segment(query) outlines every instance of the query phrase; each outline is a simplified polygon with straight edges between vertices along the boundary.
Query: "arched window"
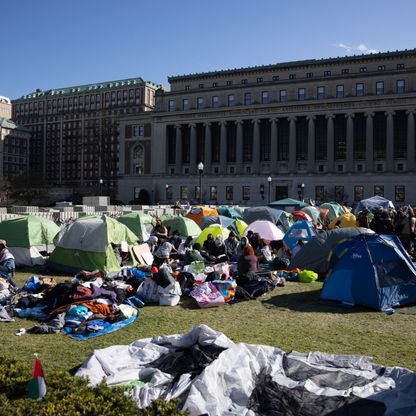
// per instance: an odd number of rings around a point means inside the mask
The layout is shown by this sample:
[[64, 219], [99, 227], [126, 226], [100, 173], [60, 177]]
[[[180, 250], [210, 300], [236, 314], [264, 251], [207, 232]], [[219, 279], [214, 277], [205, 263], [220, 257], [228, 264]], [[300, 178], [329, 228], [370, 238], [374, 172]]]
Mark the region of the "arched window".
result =
[[142, 175], [144, 172], [144, 149], [142, 145], [138, 144], [133, 148], [132, 157], [132, 173], [136, 175]]

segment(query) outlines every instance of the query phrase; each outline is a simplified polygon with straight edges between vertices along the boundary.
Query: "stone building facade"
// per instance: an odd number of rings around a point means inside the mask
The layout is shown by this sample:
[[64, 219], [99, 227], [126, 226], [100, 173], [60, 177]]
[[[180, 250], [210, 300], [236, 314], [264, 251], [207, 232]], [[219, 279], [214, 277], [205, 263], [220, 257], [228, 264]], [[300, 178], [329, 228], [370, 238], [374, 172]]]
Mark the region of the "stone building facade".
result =
[[115, 197], [117, 193], [118, 155], [118, 124], [120, 117], [131, 114], [136, 115], [153, 110], [155, 92], [158, 86], [141, 78], [121, 80], [47, 90], [47, 91], [38, 90], [13, 101], [13, 117], [19, 123], [30, 128], [32, 135], [30, 143], [30, 172], [43, 178], [44, 182], [59, 187], [69, 187], [82, 194], [95, 194], [101, 190], [107, 194]]
[[[283, 197], [308, 198], [319, 201], [334, 200], [350, 203], [375, 195], [382, 195], [399, 205], [416, 202], [415, 175], [416, 171], [415, 122], [416, 98], [416, 50], [391, 52], [325, 59], [318, 59], [170, 77], [170, 91], [156, 90], [154, 111], [141, 115], [130, 115], [120, 120], [120, 150], [123, 154], [124, 165], [120, 164], [119, 197], [126, 201], [146, 191], [152, 202], [168, 202], [173, 200], [199, 201], [199, 184], [202, 183], [202, 199], [209, 203], [263, 204]], [[139, 149], [147, 168], [134, 170], [136, 154], [130, 149]], [[129, 133], [136, 126], [143, 126], [143, 136], [135, 136]], [[204, 166], [201, 177], [197, 165], [202, 161]]]

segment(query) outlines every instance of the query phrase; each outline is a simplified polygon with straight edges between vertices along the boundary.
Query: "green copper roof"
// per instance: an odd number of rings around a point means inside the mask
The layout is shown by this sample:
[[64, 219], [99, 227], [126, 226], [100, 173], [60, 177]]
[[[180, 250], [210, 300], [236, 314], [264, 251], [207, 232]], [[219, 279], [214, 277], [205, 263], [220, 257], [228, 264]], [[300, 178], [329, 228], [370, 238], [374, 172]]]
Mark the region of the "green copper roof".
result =
[[340, 57], [304, 60], [285, 62], [259, 66], [238, 68], [215, 71], [168, 77], [168, 82], [181, 81], [194, 78], [211, 77], [215, 77], [239, 73], [249, 73], [263, 71], [270, 71], [308, 66], [315, 65], [322, 65], [334, 63], [342, 63], [366, 60], [371, 60], [380, 59], [388, 57], [411, 55], [416, 54], [416, 49], [412, 49], [408, 50], [391, 52], [381, 52], [373, 54], [368, 54], [352, 55]]
[[108, 81], [82, 85], [51, 89], [43, 91], [42, 89], [38, 89], [35, 91], [21, 97], [20, 99], [45, 98], [51, 98], [57, 96], [76, 94], [90, 92], [100, 92], [108, 90], [117, 89], [121, 87], [147, 86], [156, 89], [160, 86], [150, 81], [145, 81], [140, 77], [122, 80]]
[[15, 123], [11, 120], [4, 118], [0, 118], [0, 127], [7, 129], [14, 130], [18, 130], [23, 131], [30, 132], [30, 129], [27, 128], [22, 126]]

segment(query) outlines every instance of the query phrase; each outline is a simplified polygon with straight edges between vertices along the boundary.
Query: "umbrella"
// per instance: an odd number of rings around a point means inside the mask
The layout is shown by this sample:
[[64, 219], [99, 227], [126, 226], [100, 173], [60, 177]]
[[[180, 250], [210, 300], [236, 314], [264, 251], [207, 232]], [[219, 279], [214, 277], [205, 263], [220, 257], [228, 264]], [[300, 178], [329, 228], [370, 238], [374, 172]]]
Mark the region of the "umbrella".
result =
[[269, 221], [265, 220], [258, 220], [248, 225], [243, 234], [243, 237], [247, 235], [248, 231], [252, 231], [259, 234], [261, 239], [270, 241], [279, 240], [283, 240], [284, 234], [276, 225]]
[[230, 232], [227, 228], [225, 228], [218, 224], [212, 224], [203, 230], [197, 238], [195, 242], [196, 242], [202, 245], [207, 238], [208, 234], [212, 234], [214, 238], [214, 240], [216, 236], [220, 234], [222, 235], [224, 240], [227, 238]]
[[215, 224], [219, 224], [224, 227], [226, 228], [234, 224], [235, 220], [231, 218], [221, 215], [209, 215], [201, 218], [199, 225], [200, 226], [202, 230], [209, 226], [210, 225]]
[[177, 216], [177, 217], [165, 220], [164, 225], [169, 228], [171, 234], [178, 230], [179, 235], [186, 237], [191, 236], [195, 238], [201, 233], [201, 228], [196, 224], [194, 220], [185, 217]]

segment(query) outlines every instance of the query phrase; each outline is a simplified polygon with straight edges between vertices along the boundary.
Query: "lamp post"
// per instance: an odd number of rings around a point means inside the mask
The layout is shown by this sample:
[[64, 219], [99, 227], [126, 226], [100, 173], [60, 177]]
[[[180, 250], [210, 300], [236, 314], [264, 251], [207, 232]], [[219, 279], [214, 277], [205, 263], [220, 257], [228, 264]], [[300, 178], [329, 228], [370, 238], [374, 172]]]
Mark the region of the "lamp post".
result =
[[303, 200], [303, 196], [305, 185], [304, 183], [300, 183], [302, 184], [298, 184], [298, 194], [299, 200]]
[[99, 191], [100, 195], [98, 196], [102, 196], [103, 178], [102, 180], [100, 177], [99, 182]]
[[272, 180], [271, 176], [268, 176], [267, 180], [268, 182], [268, 202], [270, 205], [271, 199], [271, 184]]
[[201, 206], [202, 202], [202, 177], [204, 166], [203, 161], [199, 162], [198, 166], [197, 166], [199, 174], [199, 203]]
[[165, 197], [168, 204], [169, 204], [169, 200], [171, 199], [168, 198], [169, 194], [168, 196], [169, 185], [167, 184], [165, 184]]

